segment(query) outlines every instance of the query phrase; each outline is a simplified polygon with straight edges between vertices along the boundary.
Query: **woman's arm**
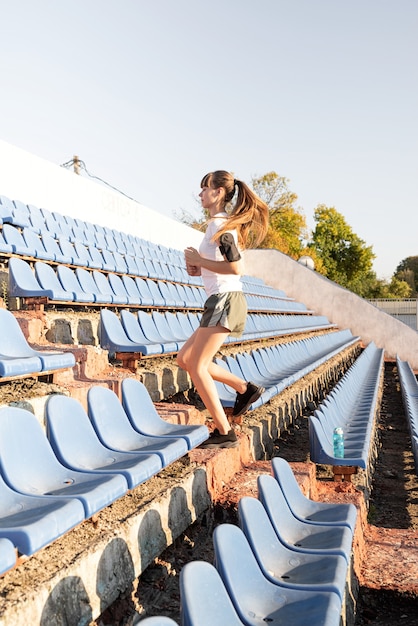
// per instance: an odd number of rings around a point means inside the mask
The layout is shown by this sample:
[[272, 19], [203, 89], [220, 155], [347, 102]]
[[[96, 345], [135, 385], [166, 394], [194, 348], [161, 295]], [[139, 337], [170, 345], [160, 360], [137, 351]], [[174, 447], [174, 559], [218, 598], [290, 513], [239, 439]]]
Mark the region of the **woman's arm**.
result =
[[195, 248], [189, 246], [185, 251], [186, 266], [194, 266], [198, 268], [204, 267], [210, 271], [220, 274], [230, 274], [241, 275], [243, 270], [242, 260], [234, 261], [229, 261], [225, 260], [221, 261], [217, 261], [203, 258]]

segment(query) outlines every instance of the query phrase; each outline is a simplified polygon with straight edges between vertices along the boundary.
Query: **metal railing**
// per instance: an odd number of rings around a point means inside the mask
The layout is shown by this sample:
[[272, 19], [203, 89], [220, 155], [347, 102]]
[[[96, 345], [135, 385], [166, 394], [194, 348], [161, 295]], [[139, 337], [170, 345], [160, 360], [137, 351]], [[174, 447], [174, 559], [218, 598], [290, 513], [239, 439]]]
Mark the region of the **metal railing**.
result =
[[369, 299], [368, 302], [369, 302], [381, 310], [402, 322], [414, 330], [418, 330], [418, 299], [407, 298], [403, 299], [387, 299], [384, 298], [380, 299]]

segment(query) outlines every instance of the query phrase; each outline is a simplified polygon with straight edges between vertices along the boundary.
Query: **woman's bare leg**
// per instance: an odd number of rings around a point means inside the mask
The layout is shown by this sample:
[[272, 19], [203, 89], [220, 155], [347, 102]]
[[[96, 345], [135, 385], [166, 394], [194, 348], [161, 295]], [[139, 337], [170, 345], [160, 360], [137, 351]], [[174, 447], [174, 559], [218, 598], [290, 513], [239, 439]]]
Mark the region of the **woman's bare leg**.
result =
[[199, 327], [190, 338], [179, 352], [176, 360], [180, 366], [188, 371], [199, 394], [220, 433], [227, 434], [231, 428], [217, 392], [214, 380], [227, 380], [240, 387], [240, 379], [232, 375], [225, 376], [220, 366], [213, 367], [212, 359], [224, 342], [229, 330], [219, 326], [214, 327]]

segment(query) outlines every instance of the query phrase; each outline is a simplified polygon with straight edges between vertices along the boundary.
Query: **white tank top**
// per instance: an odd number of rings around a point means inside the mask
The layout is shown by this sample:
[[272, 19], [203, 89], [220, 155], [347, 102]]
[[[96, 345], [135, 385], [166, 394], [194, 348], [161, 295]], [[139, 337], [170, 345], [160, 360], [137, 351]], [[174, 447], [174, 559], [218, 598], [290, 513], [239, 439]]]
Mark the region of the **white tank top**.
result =
[[[219, 274], [201, 267], [201, 276], [206, 293], [208, 297], [215, 294], [229, 292], [242, 291], [242, 284], [240, 275], [232, 274]], [[210, 220], [204, 237], [199, 248], [199, 252], [202, 257], [212, 260], [219, 261], [225, 260], [219, 249], [219, 241], [211, 241], [216, 233], [224, 224], [228, 214], [223, 212], [217, 214]], [[237, 234], [235, 230], [229, 231], [234, 238], [236, 244], [238, 248]]]

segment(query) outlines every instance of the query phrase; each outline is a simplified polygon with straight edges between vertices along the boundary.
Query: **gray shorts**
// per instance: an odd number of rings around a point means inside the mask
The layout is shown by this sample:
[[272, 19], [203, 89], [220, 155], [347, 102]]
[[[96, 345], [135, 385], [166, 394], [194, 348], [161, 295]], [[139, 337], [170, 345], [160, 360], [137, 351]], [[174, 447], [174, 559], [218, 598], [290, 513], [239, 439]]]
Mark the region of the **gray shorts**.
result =
[[212, 295], [206, 300], [200, 324], [201, 327], [211, 327], [219, 325], [229, 330], [232, 337], [241, 337], [244, 330], [247, 313], [247, 301], [242, 291], [235, 291]]

